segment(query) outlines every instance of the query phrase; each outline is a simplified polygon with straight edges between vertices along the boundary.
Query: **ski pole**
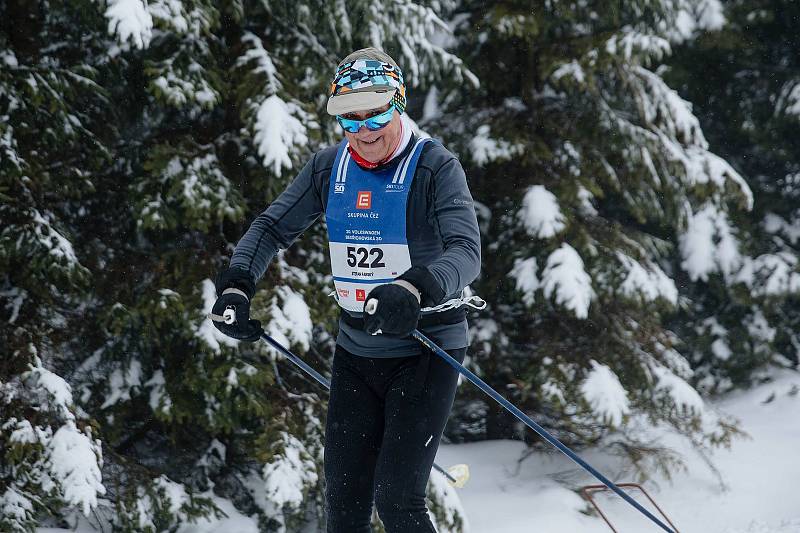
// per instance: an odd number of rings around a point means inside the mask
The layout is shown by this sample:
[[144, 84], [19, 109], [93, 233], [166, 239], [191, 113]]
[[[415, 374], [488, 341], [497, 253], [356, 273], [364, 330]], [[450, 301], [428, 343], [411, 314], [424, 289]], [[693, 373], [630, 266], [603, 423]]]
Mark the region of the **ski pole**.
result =
[[[270, 336], [262, 332], [261, 339], [265, 341], [281, 353], [293, 363], [329, 390], [330, 388], [330, 383], [327, 379], [301, 359], [283, 346]], [[434, 462], [433, 467], [442, 474], [453, 484], [457, 486], [462, 483], [448, 472]]]
[[607, 487], [616, 493], [668, 533], [676, 533], [668, 527], [629, 495], [586, 462], [570, 449], [497, 392], [480, 378], [465, 367], [418, 330], [415, 329], [410, 335], [429, 349], [441, 357], [460, 373], [481, 389], [520, 420], [564, 454], [599, 480]]

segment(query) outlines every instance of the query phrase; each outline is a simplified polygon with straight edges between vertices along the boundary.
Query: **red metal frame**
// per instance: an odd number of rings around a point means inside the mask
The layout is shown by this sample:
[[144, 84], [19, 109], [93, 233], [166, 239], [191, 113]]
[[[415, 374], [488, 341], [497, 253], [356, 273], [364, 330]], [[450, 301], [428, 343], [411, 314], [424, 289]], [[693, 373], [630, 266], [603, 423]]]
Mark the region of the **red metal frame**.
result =
[[[619, 533], [617, 529], [613, 526], [606, 515], [602, 511], [592, 497], [592, 493], [611, 490], [603, 484], [589, 485], [582, 488], [581, 491], [582, 496], [591, 503], [610, 528], [615, 533]], [[617, 486], [621, 488], [632, 488], [640, 490], [647, 498], [671, 527], [675, 533], [679, 533], [678, 530], [663, 511], [649, 494], [640, 484], [634, 483], [618, 483]]]

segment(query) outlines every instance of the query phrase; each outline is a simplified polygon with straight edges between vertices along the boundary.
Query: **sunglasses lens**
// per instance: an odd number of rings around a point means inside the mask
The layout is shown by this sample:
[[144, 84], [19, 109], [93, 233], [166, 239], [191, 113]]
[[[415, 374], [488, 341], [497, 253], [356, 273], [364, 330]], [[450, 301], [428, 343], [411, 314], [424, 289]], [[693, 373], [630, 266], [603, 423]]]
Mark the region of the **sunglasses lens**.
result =
[[371, 131], [375, 131], [384, 127], [392, 120], [395, 107], [391, 105], [388, 110], [378, 115], [369, 118], [362, 121], [344, 118], [340, 116], [337, 116], [337, 120], [343, 129], [351, 133], [357, 133], [362, 126], [364, 126]]
[[372, 131], [375, 131], [382, 128], [388, 124], [391, 120], [393, 115], [394, 108], [395, 107], [391, 106], [387, 111], [376, 116], [370, 118], [366, 120], [366, 127]]
[[342, 128], [351, 133], [357, 133], [361, 126], [361, 122], [356, 120], [346, 119], [341, 117], [337, 117], [337, 119]]

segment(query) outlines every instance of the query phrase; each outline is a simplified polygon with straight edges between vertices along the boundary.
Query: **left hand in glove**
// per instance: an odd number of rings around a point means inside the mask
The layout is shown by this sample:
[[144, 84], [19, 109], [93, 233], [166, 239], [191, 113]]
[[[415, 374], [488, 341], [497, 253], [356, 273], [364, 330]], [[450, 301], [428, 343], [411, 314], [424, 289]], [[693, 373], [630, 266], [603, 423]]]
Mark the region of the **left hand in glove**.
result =
[[416, 328], [420, 315], [421, 302], [427, 305], [437, 304], [444, 296], [444, 292], [426, 267], [414, 266], [391, 283], [379, 286], [371, 291], [365, 303], [363, 318], [366, 332], [375, 335], [378, 331], [389, 336], [401, 338], [408, 336]]
[[418, 297], [408, 288], [402, 284], [395, 282], [378, 286], [370, 292], [365, 305], [364, 320], [365, 330], [372, 335], [377, 334], [379, 330], [383, 334], [394, 337], [406, 337], [416, 328], [420, 313], [420, 303]]
[[424, 305], [429, 306], [438, 304], [445, 298], [444, 290], [428, 268], [418, 265], [410, 268], [395, 280], [387, 285], [379, 285], [372, 290], [364, 303], [364, 328], [370, 335], [375, 335], [378, 331], [391, 337], [407, 337], [416, 329], [420, 314], [420, 307]]

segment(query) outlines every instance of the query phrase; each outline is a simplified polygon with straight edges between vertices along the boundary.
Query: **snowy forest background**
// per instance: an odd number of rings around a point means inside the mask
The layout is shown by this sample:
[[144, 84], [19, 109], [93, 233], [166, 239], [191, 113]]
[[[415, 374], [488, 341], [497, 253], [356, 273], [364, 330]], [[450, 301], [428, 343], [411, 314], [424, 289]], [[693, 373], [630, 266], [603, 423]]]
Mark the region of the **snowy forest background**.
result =
[[[713, 450], [740, 437], [736, 421], [708, 405], [711, 398], [767, 380], [775, 367], [798, 367], [800, 196], [800, 49], [796, 28], [800, 4], [787, 0], [494, 1], [450, 0], [409, 1], [77, 0], [0, 1], [0, 531], [31, 531], [38, 526], [84, 526], [106, 531], [175, 531], [200, 517], [250, 516], [262, 531], [315, 531], [322, 525], [322, 453], [326, 392], [288, 366], [265, 343], [241, 344], [218, 334], [205, 317], [215, 298], [212, 280], [253, 218], [287, 185], [313, 152], [340, 139], [341, 131], [323, 110], [336, 62], [352, 50], [371, 45], [385, 48], [403, 67], [409, 87], [409, 114], [423, 133], [442, 139], [464, 164], [483, 232], [483, 271], [471, 289], [490, 303], [472, 316], [468, 367], [574, 449], [595, 445], [624, 458], [637, 479], [680, 467], [680, 459], [654, 435], [679, 434], [713, 462]], [[271, 334], [326, 374], [329, 369], [337, 320], [322, 222], [277, 259], [259, 285], [253, 312]], [[474, 387], [461, 386], [445, 436], [449, 442], [515, 438], [536, 450], [546, 445]], [[428, 494], [440, 531], [461, 532], [462, 522], [447, 485], [434, 475]]]

